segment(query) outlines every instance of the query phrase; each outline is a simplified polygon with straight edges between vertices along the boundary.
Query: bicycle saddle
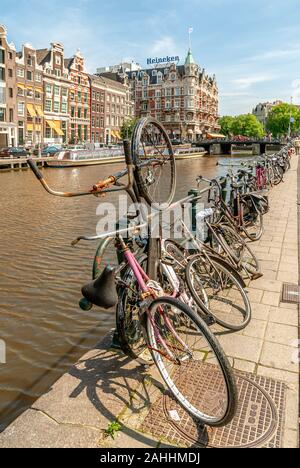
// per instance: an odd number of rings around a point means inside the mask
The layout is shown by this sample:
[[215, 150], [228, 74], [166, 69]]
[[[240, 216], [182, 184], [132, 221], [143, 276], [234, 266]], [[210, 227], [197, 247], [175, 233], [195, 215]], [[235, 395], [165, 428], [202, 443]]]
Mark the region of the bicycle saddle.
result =
[[115, 306], [118, 302], [118, 298], [115, 281], [116, 279], [116, 270], [108, 265], [104, 270], [100, 277], [93, 282], [86, 285], [82, 288], [82, 294], [88, 301], [94, 305], [98, 306], [105, 309], [109, 309]]

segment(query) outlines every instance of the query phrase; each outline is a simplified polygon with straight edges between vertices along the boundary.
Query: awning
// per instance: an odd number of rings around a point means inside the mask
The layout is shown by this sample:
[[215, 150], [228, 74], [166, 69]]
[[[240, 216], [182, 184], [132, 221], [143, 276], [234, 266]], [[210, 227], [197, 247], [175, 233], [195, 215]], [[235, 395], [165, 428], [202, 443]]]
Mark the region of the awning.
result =
[[33, 131], [33, 124], [27, 124], [27, 131]]
[[115, 131], [112, 130], [111, 132], [111, 136], [115, 138], [117, 138]]
[[122, 139], [121, 135], [119, 131], [115, 131], [116, 138], [117, 137], [120, 141]]
[[208, 132], [207, 137], [212, 138], [226, 138], [226, 136], [221, 134], [209, 133]]
[[35, 108], [36, 112], [39, 117], [44, 117], [44, 114], [42, 109], [41, 106], [37, 106], [36, 104]]
[[60, 121], [54, 121], [55, 129], [56, 133], [60, 136], [64, 136], [64, 132], [61, 129], [61, 125]]
[[36, 117], [36, 114], [33, 104], [27, 104], [27, 109], [31, 117]]
[[25, 85], [21, 83], [17, 83], [17, 87], [21, 88], [22, 89], [26, 89]]

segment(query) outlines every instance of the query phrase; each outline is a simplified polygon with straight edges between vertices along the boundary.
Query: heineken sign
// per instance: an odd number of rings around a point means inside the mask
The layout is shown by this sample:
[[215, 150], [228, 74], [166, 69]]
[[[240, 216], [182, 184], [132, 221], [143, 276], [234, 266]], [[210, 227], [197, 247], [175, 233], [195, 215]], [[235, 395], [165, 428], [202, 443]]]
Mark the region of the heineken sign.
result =
[[178, 56], [168, 56], [161, 58], [155, 57], [157, 58], [148, 58], [147, 61], [147, 65], [154, 65], [167, 63], [174, 62], [178, 62], [180, 61], [180, 57]]

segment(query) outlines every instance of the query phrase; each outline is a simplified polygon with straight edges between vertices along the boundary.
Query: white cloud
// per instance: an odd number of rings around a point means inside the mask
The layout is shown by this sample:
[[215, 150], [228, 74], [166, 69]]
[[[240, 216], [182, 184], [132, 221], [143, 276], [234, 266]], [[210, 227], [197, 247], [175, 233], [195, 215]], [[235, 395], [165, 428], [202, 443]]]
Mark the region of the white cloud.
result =
[[265, 52], [251, 57], [247, 60], [253, 61], [278, 59], [282, 58], [295, 57], [300, 56], [300, 47], [297, 46], [292, 48], [288, 47], [285, 49], [276, 49]]
[[252, 85], [264, 82], [270, 81], [274, 78], [268, 75], [254, 75], [256, 76], [251, 76], [243, 78], [241, 78], [233, 80], [233, 84], [237, 86], [241, 89], [246, 89], [251, 87]]
[[155, 41], [151, 48], [151, 52], [154, 54], [158, 55], [163, 54], [163, 55], [176, 53], [176, 46], [175, 42], [173, 38], [169, 36], [165, 36]]

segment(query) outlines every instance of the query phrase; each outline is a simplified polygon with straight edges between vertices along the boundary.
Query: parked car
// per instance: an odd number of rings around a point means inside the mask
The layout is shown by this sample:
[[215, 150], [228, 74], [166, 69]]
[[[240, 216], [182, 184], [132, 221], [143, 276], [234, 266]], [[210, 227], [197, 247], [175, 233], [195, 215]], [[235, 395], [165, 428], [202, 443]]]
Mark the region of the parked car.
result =
[[[43, 148], [41, 152], [41, 155], [44, 156], [53, 156], [61, 150], [61, 149], [56, 146], [48, 146], [44, 148]], [[33, 154], [36, 156], [38, 156], [39, 152], [38, 148], [34, 149]]]
[[0, 151], [0, 158], [11, 158], [9, 157], [17, 158], [26, 157], [28, 156], [28, 152], [23, 148], [15, 147], [8, 147], [4, 148], [1, 148]]
[[183, 140], [177, 139], [172, 139], [171, 141], [172, 145], [176, 146], [178, 145], [182, 145], [184, 143]]

